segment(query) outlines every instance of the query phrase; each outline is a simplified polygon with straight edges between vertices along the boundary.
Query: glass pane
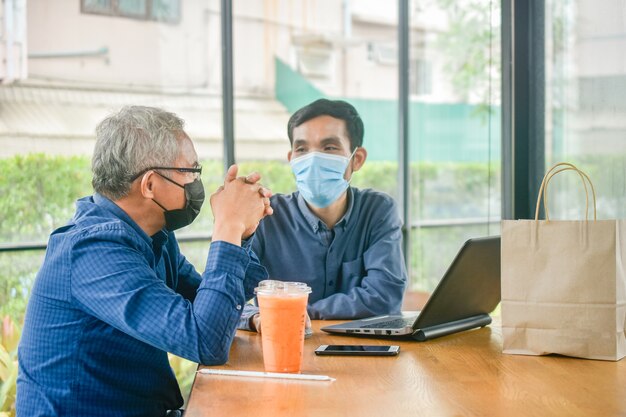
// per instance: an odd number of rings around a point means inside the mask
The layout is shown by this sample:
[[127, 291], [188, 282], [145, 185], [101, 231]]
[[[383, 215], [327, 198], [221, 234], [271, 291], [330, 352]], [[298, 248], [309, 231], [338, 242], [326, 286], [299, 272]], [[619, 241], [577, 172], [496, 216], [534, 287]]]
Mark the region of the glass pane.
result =
[[[191, 226], [177, 233], [178, 238], [205, 237], [204, 241], [180, 245], [183, 251], [199, 270], [203, 270], [213, 223], [208, 197], [223, 181], [221, 118], [221, 87], [219, 35], [219, 11], [209, 10], [207, 2], [186, 2], [188, 14], [180, 17], [181, 25], [147, 24], [144, 20], [118, 18], [107, 14], [118, 12], [134, 17], [146, 18], [147, 1], [85, 1], [81, 2], [66, 1], [52, 7], [29, 7], [26, 19], [29, 79], [22, 83], [0, 84], [0, 246], [0, 319], [9, 314], [20, 327], [33, 280], [43, 261], [44, 252], [29, 250], [4, 251], [5, 247], [38, 243], [44, 246], [51, 232], [67, 223], [75, 213], [75, 200], [93, 194], [91, 166], [95, 127], [102, 119], [126, 105], [140, 105], [160, 107], [177, 114], [186, 121], [186, 130], [193, 139], [201, 162], [204, 166], [203, 179], [207, 192], [207, 199], [200, 216]], [[180, 2], [160, 2], [160, 14], [180, 14]], [[195, 368], [176, 365], [183, 387]], [[81, 6], [83, 10], [102, 14], [77, 13]], [[183, 375], [178, 370], [190, 369], [190, 373]]]
[[[287, 2], [279, 6], [260, 0], [234, 3], [234, 55], [236, 103], [235, 132], [237, 139], [237, 158], [245, 169], [257, 169], [265, 174], [264, 183], [271, 187], [274, 192], [291, 193], [296, 190], [294, 178], [287, 160], [287, 154], [291, 148], [287, 133], [287, 121], [295, 111], [321, 97], [346, 100], [358, 110], [365, 126], [365, 135], [363, 145], [368, 151], [367, 161], [362, 169], [354, 174], [351, 184], [363, 188], [374, 188], [396, 195], [396, 113], [397, 55], [395, 18], [397, 11], [395, 5], [380, 4], [374, 1], [324, 2], [315, 7], [299, 2]], [[377, 22], [381, 19], [386, 22], [382, 30]], [[373, 43], [377, 49], [371, 52]], [[244, 68], [256, 68], [245, 72]]]
[[44, 251], [23, 251], [18, 253], [6, 252], [0, 252], [0, 318], [7, 316], [11, 317], [19, 324], [23, 317], [31, 288], [36, 274], [43, 259], [44, 255]]
[[468, 238], [499, 234], [500, 213], [500, 43], [500, 3], [489, 0], [413, 0], [411, 4], [410, 63], [410, 86], [411, 90], [410, 117], [413, 228], [411, 257], [412, 263], [412, 289], [429, 292], [433, 290], [461, 246]]
[[[611, 0], [599, 3], [588, 0], [546, 0], [546, 55], [545, 59], [546, 77], [546, 111], [545, 115], [546, 137], [546, 168], [562, 161], [574, 163], [589, 175], [595, 186], [598, 218], [607, 219], [625, 218], [626, 213], [626, 128], [623, 115], [626, 108], [626, 97], [623, 93], [626, 86], [626, 23], [622, 17], [626, 11], [623, 1]], [[584, 189], [576, 175], [560, 175], [550, 182], [550, 215], [555, 218], [580, 219], [584, 217], [585, 199]]]
[[123, 16], [134, 17], [147, 17], [147, 0], [118, 0], [118, 10], [119, 14]]
[[178, 22], [180, 19], [180, 0], [152, 0], [151, 18], [158, 21], [173, 22]]
[[112, 0], [82, 0], [83, 10], [85, 12], [103, 13], [112, 11]]
[[[397, 3], [365, 0], [305, 2], [269, 2], [262, 0], [250, 0], [245, 2], [234, 2], [234, 66], [236, 155], [243, 172], [255, 170], [263, 174], [263, 182], [275, 193], [294, 195], [297, 189], [287, 155], [292, 149], [288, 136], [287, 126], [290, 116], [303, 107], [321, 98], [346, 101], [356, 108], [364, 124], [363, 148], [367, 150], [367, 158], [363, 166], [351, 175], [350, 185], [361, 190], [372, 189], [398, 197], [398, 141], [397, 84], [398, 80]], [[261, 259], [278, 275], [291, 273], [290, 268], [271, 267], [272, 258], [285, 259], [286, 266], [313, 260], [318, 261], [289, 279], [315, 281], [323, 269], [327, 258], [340, 267], [339, 272], [332, 271], [326, 276], [329, 290], [318, 280], [313, 284], [316, 292], [325, 291], [327, 295], [354, 290], [370, 270], [387, 268], [368, 260], [363, 250], [356, 254], [351, 251], [310, 253], [299, 255], [297, 250], [270, 254], [269, 244]], [[349, 246], [370, 249], [379, 234], [393, 235], [391, 230], [380, 231], [383, 220], [377, 218], [358, 230], [368, 237], [355, 237]], [[320, 243], [309, 235], [303, 236], [302, 228], [297, 224], [274, 241], [307, 240], [311, 249]], [[293, 217], [299, 219], [311, 212], [294, 207], [293, 200], [283, 199], [291, 204]], [[429, 73], [426, 65], [419, 78], [420, 88], [427, 89]], [[390, 259], [399, 269], [403, 260], [386, 253], [379, 258]], [[344, 245], [336, 233], [332, 241], [336, 248]], [[346, 158], [351, 154], [345, 145], [340, 150]], [[376, 209], [373, 204], [361, 209], [370, 213]], [[383, 214], [387, 219], [396, 214], [390, 209]], [[285, 206], [281, 206], [283, 213], [275, 212], [274, 217], [285, 216]], [[394, 279], [388, 276], [374, 279], [379, 282]], [[305, 137], [315, 143], [315, 135]], [[272, 237], [267, 233], [267, 242]]]

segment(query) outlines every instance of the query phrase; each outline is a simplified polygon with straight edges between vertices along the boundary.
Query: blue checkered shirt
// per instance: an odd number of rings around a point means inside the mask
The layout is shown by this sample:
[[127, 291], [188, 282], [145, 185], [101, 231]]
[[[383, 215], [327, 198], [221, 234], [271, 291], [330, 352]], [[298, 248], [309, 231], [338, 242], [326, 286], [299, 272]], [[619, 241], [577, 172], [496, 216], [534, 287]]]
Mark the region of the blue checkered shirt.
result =
[[225, 242], [214, 242], [210, 249], [205, 272], [200, 276], [180, 252], [174, 233], [163, 231], [149, 237], [127, 214], [111, 201], [97, 194], [78, 201], [75, 217], [70, 223], [51, 234], [44, 262], [37, 276], [28, 305], [23, 332], [18, 351], [19, 365], [16, 408], [18, 416], [164, 416], [167, 410], [182, 407], [183, 399], [168, 361], [167, 352], [207, 365], [226, 363], [244, 301], [253, 295], [253, 288], [268, 275], [251, 251]]

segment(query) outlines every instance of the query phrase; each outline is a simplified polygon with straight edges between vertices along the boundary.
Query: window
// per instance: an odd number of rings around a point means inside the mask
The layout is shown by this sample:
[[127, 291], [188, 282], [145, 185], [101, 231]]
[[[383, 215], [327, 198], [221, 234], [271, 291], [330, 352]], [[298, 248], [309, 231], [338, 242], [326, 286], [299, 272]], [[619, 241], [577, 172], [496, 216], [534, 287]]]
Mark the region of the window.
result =
[[397, 60], [398, 52], [397, 45], [394, 43], [368, 42], [367, 45], [367, 56], [369, 61], [374, 62], [380, 65], [397, 65], [398, 59]]
[[410, 93], [413, 95], [427, 95], [432, 93], [432, 65], [426, 60], [420, 58], [413, 60], [410, 70]]
[[142, 20], [150, 20], [171, 23], [178, 23], [181, 17], [180, 14], [181, 7], [180, 0], [82, 0], [81, 9], [82, 13], [91, 14], [98, 14], [114, 16], [125, 17]]
[[[609, 1], [596, 4], [589, 0], [566, 1], [562, 0], [548, 0], [545, 4], [545, 149], [546, 169], [557, 162], [564, 161], [573, 163], [588, 173], [595, 187], [598, 219], [618, 219], [626, 216], [626, 179], [626, 148], [624, 114], [626, 103], [623, 93], [626, 83], [626, 70], [623, 63], [626, 59], [626, 23], [621, 19], [626, 9], [623, 2]], [[550, 183], [550, 215], [555, 218], [576, 220], [584, 218], [585, 198], [583, 189], [577, 177], [564, 174]]]

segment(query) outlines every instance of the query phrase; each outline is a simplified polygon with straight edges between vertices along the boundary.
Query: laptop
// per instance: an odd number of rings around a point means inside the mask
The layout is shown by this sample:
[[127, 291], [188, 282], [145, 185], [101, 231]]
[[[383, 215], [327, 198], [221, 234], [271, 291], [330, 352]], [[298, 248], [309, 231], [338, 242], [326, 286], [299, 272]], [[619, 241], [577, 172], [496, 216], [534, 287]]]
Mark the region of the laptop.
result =
[[500, 236], [468, 239], [461, 248], [421, 311], [396, 315], [387, 315], [368, 318], [322, 327], [321, 330], [330, 333], [383, 337], [407, 336], [419, 341], [423, 341], [474, 328], [486, 326], [492, 322], [489, 313], [496, 308], [500, 301]]

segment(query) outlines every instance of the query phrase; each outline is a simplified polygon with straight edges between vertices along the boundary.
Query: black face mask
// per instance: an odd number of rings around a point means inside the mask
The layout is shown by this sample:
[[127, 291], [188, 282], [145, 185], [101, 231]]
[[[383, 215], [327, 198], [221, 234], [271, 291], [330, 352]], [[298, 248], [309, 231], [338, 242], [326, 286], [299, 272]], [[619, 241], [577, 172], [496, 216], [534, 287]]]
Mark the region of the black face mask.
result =
[[184, 189], [185, 196], [186, 200], [185, 207], [181, 209], [168, 210], [155, 200], [152, 200], [164, 210], [165, 222], [165, 228], [169, 231], [173, 231], [186, 226], [192, 223], [198, 215], [205, 199], [205, 192], [202, 182], [199, 177], [190, 183], [182, 185], [160, 174], [163, 178]]

